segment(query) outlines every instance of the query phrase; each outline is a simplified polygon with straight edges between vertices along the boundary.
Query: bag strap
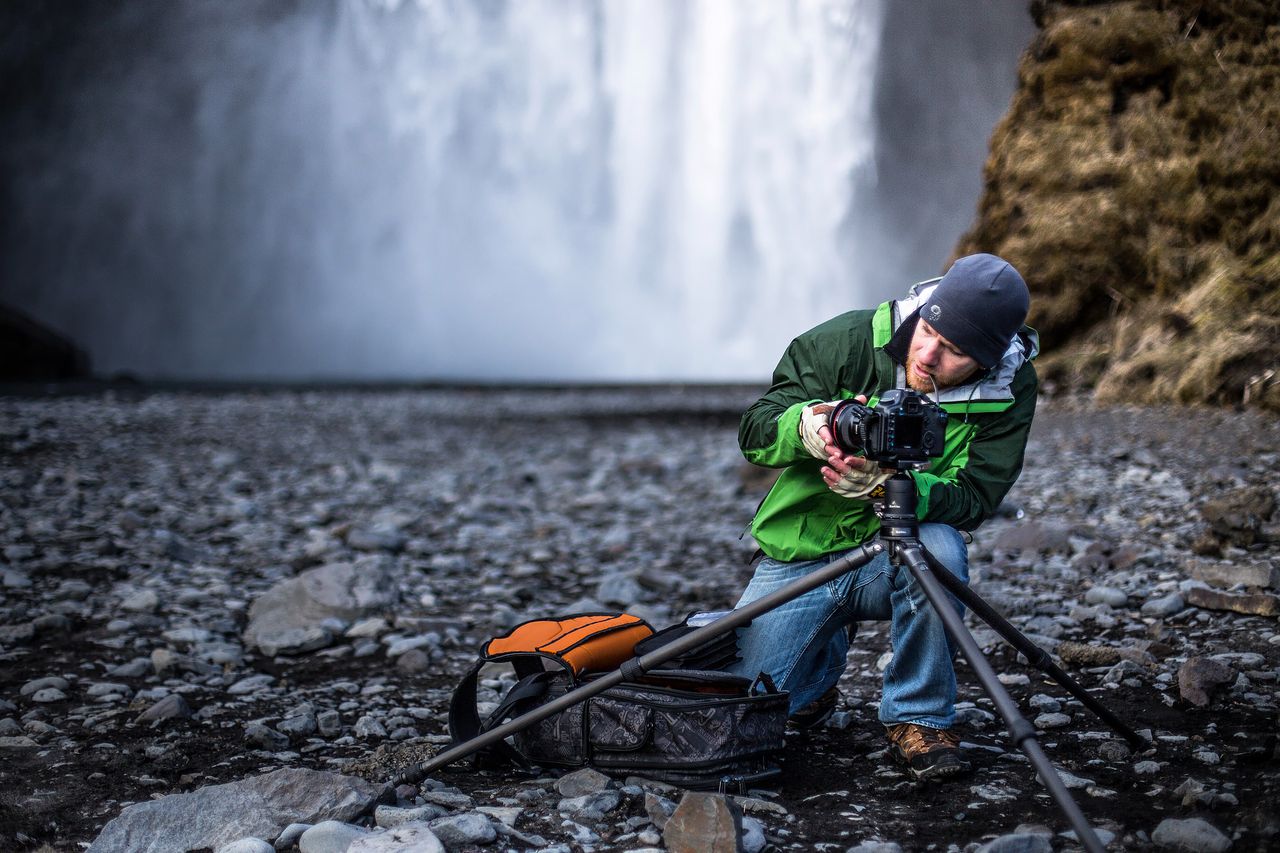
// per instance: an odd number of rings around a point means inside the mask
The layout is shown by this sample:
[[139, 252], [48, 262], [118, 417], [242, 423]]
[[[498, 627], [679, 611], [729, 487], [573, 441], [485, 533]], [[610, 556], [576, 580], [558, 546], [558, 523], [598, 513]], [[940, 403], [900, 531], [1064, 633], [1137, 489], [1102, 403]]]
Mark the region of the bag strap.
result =
[[[520, 664], [533, 662], [516, 659], [517, 675], [523, 675], [508, 692], [501, 702], [482, 722], [479, 717], [477, 702], [477, 684], [479, 671], [490, 660], [482, 656], [459, 683], [451, 698], [448, 717], [448, 728], [454, 744], [462, 743], [496, 727], [510, 718], [518, 716], [533, 707], [546, 692], [552, 679], [561, 672], [531, 668]], [[526, 769], [532, 766], [507, 741], [498, 741], [478, 754], [493, 763], [504, 761]]]
[[[458, 684], [450, 700], [448, 727], [454, 744], [462, 743], [533, 707], [546, 691], [551, 679], [563, 671], [573, 684], [582, 673], [606, 671], [631, 660], [637, 641], [653, 635], [653, 630], [644, 620], [628, 614], [608, 613], [586, 613], [555, 619], [530, 620], [487, 642], [478, 660]], [[505, 662], [513, 665], [518, 680], [494, 711], [481, 723], [477, 706], [477, 683], [480, 670], [488, 662]], [[509, 744], [501, 740], [477, 754], [491, 760], [503, 760], [524, 768], [532, 766]], [[551, 670], [544, 669], [547, 662], [558, 664]]]

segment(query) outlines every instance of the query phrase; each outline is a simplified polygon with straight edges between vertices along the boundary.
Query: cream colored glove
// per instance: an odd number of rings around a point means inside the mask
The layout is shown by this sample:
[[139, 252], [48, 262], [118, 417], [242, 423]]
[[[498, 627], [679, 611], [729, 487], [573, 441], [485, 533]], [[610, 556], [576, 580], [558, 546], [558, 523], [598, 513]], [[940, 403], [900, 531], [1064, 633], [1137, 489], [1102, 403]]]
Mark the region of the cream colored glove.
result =
[[829, 413], [835, 408], [836, 403], [832, 402], [810, 404], [803, 408], [799, 424], [799, 431], [802, 442], [807, 451], [815, 458], [825, 461], [828, 459], [826, 444], [819, 435], [819, 430], [828, 424]]
[[873, 493], [893, 475], [882, 470], [877, 462], [869, 460], [863, 460], [865, 466], [860, 469], [854, 469], [845, 474], [835, 483], [827, 486], [834, 492], [846, 498], [859, 499], [867, 499], [871, 497], [879, 497]]

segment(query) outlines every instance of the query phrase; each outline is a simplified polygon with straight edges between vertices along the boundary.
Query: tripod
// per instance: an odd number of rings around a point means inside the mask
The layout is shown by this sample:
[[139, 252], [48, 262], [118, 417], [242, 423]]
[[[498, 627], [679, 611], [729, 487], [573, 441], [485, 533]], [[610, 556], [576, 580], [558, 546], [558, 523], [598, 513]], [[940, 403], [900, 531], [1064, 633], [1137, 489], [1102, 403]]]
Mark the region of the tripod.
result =
[[1040, 670], [1060, 684], [1135, 748], [1146, 745], [1144, 740], [1095, 699], [1018, 630], [932, 556], [918, 539], [915, 482], [901, 471], [886, 481], [879, 537], [782, 588], [749, 603], [649, 653], [624, 662], [617, 670], [603, 675], [547, 703], [451, 748], [428, 761], [408, 767], [392, 780], [394, 784], [419, 781], [435, 771], [487, 747], [621, 683], [630, 680], [729, 631], [749, 624], [753, 619], [851, 571], [856, 571], [886, 550], [893, 564], [907, 566], [1007, 725], [1012, 742], [1026, 754], [1049, 793], [1066, 816], [1080, 843], [1090, 853], [1103, 853], [1104, 848], [1040, 746], [1035, 728], [1021, 714], [962, 620], [945, 596], [948, 591], [973, 611]]

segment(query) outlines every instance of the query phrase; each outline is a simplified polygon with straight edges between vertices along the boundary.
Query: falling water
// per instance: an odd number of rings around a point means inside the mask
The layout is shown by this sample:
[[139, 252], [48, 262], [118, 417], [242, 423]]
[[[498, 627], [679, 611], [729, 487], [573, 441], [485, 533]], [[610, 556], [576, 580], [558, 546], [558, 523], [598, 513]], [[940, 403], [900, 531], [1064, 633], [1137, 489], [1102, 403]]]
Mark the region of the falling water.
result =
[[[47, 168], [13, 183], [29, 214], [10, 239], [36, 260], [5, 268], [0, 297], [47, 319], [89, 347], [97, 370], [176, 378], [591, 380], [760, 380], [791, 336], [836, 313], [884, 298], [859, 275], [871, 254], [865, 224], [877, 170], [875, 86], [885, 14], [881, 0], [518, 0], [335, 0], [327, 5], [159, 3], [126, 6], [95, 33], [128, 45], [107, 68], [76, 79], [64, 128], [50, 145]], [[932, 273], [943, 258], [933, 258], [896, 279]]]

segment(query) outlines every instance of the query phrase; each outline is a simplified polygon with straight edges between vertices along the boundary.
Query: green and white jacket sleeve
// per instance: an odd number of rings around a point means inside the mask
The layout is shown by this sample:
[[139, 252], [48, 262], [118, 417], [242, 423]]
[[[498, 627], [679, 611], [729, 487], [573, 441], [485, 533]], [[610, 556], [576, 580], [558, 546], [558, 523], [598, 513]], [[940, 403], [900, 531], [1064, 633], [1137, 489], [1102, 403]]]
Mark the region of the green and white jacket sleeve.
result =
[[852, 321], [855, 315], [863, 313], [870, 317], [871, 312], [850, 312], [825, 323], [799, 336], [792, 341], [775, 368], [770, 389], [744, 413], [739, 430], [739, 444], [746, 459], [754, 464], [769, 467], [784, 467], [803, 461], [815, 461], [804, 448], [798, 432], [802, 408], [811, 403], [841, 399], [843, 363], [849, 354], [870, 347], [870, 335], [861, 332], [867, 323]]

